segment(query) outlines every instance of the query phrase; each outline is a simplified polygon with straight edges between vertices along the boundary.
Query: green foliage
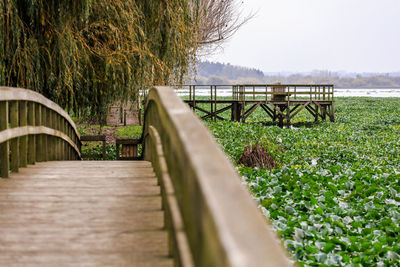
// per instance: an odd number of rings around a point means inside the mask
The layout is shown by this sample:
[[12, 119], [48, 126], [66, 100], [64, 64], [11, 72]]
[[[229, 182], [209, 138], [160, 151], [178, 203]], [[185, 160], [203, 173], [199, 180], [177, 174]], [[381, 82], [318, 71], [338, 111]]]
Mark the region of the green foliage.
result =
[[[100, 142], [91, 142], [82, 146], [82, 153], [87, 154], [102, 154], [102, 143]], [[116, 148], [115, 144], [107, 144], [106, 147], [106, 160], [116, 160]], [[98, 160], [104, 160], [102, 159], [95, 159]]]
[[189, 60], [193, 57], [196, 50], [195, 34], [196, 30], [189, 1], [143, 1], [133, 0], [125, 1], [117, 0], [113, 1], [103, 0], [96, 1], [84, 0], [63, 1], [21, 0], [1, 0], [0, 5], [1, 14], [0, 19], [0, 85], [29, 88], [39, 92], [74, 113], [78, 117], [89, 116], [103, 119], [109, 103], [136, 99], [139, 90], [157, 84], [166, 84], [172, 80], [179, 81], [187, 70]]
[[[259, 202], [261, 208], [283, 240], [284, 245], [301, 266], [342, 266], [346, 265], [361, 266], [400, 266], [400, 134], [399, 130], [400, 120], [400, 99], [360, 98], [336, 98], [336, 123], [307, 124], [313, 120], [303, 111], [295, 122], [295, 127], [281, 129], [274, 126], [266, 127], [257, 123], [207, 122], [209, 128], [230, 157], [236, 162], [247, 144], [265, 140], [270, 144], [283, 148], [285, 153], [277, 149], [272, 153], [279, 165], [277, 169], [271, 171], [254, 169], [238, 166], [243, 179], [248, 185]], [[254, 122], [266, 117], [258, 110], [253, 117]]]
[[120, 137], [121, 138], [140, 138], [142, 134], [142, 126], [126, 126], [122, 127], [117, 127], [116, 136]]

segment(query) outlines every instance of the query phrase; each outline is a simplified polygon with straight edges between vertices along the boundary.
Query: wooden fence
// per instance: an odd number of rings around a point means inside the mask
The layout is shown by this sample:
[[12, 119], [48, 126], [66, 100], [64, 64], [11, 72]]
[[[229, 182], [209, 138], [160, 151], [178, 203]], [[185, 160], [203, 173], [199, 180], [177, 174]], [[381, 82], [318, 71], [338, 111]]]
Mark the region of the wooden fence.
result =
[[163, 205], [166, 215], [166, 224], [170, 234], [170, 252], [174, 255], [178, 266], [236, 266], [240, 267], [269, 266], [287, 266], [291, 265], [288, 257], [279, 241], [257, 208], [249, 193], [244, 187], [233, 166], [219, 147], [202, 123], [190, 110], [175, 93], [172, 88], [164, 87], [159, 87], [150, 90], [145, 108], [144, 131], [144, 158], [152, 163], [162, 189]]
[[35, 164], [35, 162], [39, 162], [55, 160], [75, 160], [81, 158], [80, 151], [81, 144], [79, 134], [74, 123], [67, 113], [55, 103], [49, 100], [40, 94], [30, 90], [16, 88], [0, 87], [0, 176], [6, 179], [9, 175], [9, 171], [18, 172], [19, 167], [25, 167], [29, 164]]

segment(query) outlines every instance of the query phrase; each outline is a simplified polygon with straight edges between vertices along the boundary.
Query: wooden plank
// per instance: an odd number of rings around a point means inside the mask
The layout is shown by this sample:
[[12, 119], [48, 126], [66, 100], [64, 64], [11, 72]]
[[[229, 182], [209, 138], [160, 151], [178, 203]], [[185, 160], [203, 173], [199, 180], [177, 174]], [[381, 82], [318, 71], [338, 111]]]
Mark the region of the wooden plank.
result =
[[[11, 155], [11, 171], [14, 172], [18, 172], [19, 166], [19, 158], [20, 160], [19, 151], [19, 138], [17, 137], [18, 138], [14, 138], [10, 141]], [[11, 128], [14, 128], [19, 127], [19, 118], [18, 114], [19, 110], [18, 101], [11, 101], [10, 103], [9, 101], [10, 122]]]
[[[149, 162], [119, 162], [107, 161], [97, 162], [77, 161], [40, 162], [33, 166], [21, 169], [19, 173], [12, 173], [13, 179], [0, 180], [0, 257], [0, 266], [25, 265], [51, 266], [58, 265], [113, 266], [174, 266], [168, 252], [168, 235], [164, 228], [164, 212], [162, 211], [160, 191], [156, 178]], [[42, 179], [47, 175], [55, 175], [50, 179]]]
[[129, 162], [123, 161], [114, 161], [110, 160], [112, 161], [104, 161], [107, 163], [103, 165], [99, 165], [99, 162], [85, 161], [66, 161], [52, 162], [38, 163], [37, 166], [31, 166], [30, 169], [37, 168], [54, 168], [54, 166], [57, 166], [57, 168], [64, 168], [62, 167], [68, 168], [73, 167], [84, 168], [93, 167], [101, 169], [105, 168], [109, 168], [110, 166], [115, 167], [122, 167], [131, 166], [131, 168], [137, 169], [141, 168], [152, 169], [152, 164], [147, 161], [133, 161]]
[[[81, 252], [77, 251], [68, 251], [68, 254], [57, 251], [55, 252], [50, 251], [46, 252], [26, 252], [22, 255], [17, 252], [4, 252], [4, 254], [0, 256], [0, 265], [5, 266], [36, 266], [40, 267], [47, 266], [51, 267], [52, 266], [129, 266], [152, 267], [152, 266], [159, 267], [169, 267], [173, 266], [172, 260], [171, 258], [155, 256], [152, 258], [147, 257], [137, 253], [131, 252], [105, 253], [107, 252], [85, 250]], [[14, 265], [9, 265], [11, 261]]]
[[[9, 176], [9, 142], [7, 141], [0, 141], [0, 176], [3, 178], [8, 178]], [[0, 132], [8, 128], [8, 116], [9, 118], [8, 102], [6, 101], [0, 101]]]
[[117, 138], [116, 140], [116, 144], [121, 144], [132, 145], [139, 144], [141, 143], [141, 139], [127, 138]]
[[85, 142], [88, 141], [104, 141], [106, 140], [106, 136], [104, 135], [82, 135], [80, 138], [80, 140]]

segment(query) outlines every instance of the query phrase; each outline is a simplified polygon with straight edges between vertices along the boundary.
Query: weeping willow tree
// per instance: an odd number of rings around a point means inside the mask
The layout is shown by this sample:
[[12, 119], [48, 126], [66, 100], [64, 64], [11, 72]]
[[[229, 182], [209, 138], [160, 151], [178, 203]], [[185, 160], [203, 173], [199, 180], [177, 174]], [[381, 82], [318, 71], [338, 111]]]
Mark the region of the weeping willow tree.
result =
[[197, 46], [196, 35], [198, 23], [193, 15], [195, 6], [193, 0], [71, 0], [0, 0], [0, 85], [28, 88], [37, 91], [73, 112], [103, 118], [108, 104], [128, 99], [135, 100], [139, 90], [155, 84], [164, 84], [181, 80], [195, 54]]

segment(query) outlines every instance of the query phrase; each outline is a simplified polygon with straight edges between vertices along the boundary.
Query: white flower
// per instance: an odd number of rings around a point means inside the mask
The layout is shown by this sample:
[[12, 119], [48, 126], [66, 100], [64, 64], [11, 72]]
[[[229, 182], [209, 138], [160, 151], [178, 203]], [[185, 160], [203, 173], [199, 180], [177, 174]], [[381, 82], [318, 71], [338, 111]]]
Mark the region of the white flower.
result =
[[317, 165], [317, 159], [312, 159], [312, 165], [315, 166]]

